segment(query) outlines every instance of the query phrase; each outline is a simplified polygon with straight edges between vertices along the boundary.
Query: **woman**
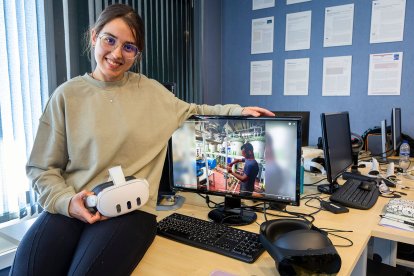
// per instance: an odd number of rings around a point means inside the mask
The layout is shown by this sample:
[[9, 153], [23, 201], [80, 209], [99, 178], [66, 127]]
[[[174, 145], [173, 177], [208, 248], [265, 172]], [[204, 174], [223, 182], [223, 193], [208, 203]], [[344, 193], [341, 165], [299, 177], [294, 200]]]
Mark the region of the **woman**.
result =
[[[213, 106], [189, 104], [176, 98], [159, 83], [144, 76], [128, 71], [135, 62], [139, 62], [144, 46], [144, 27], [141, 18], [128, 5], [114, 4], [103, 11], [89, 33], [97, 65], [92, 73], [73, 78], [56, 89], [40, 119], [38, 131], [26, 169], [35, 191], [39, 193], [39, 201], [45, 210], [31, 227], [19, 246], [11, 272], [12, 275], [129, 275], [142, 258], [156, 235], [156, 220], [155, 211], [158, 186], [165, 158], [167, 141], [175, 130], [190, 116], [196, 114], [249, 115], [273, 115], [270, 111], [256, 107], [243, 108], [237, 105], [221, 105]], [[118, 165], [122, 166], [124, 174], [147, 179], [150, 184], [150, 200], [141, 209], [116, 218], [105, 218], [98, 212], [94, 214], [85, 209], [84, 198], [92, 194], [91, 189], [108, 180], [108, 169]]]

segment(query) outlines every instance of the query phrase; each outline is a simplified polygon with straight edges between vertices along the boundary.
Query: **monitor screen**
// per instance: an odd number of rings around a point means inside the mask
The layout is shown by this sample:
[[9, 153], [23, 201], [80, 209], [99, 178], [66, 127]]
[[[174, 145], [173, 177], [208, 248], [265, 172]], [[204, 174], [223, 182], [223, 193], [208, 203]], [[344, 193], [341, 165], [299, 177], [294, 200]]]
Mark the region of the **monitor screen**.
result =
[[400, 144], [401, 146], [402, 141], [401, 126], [401, 108], [394, 108], [392, 109], [391, 120], [391, 125], [392, 139], [393, 149], [397, 154]]
[[309, 144], [309, 133], [310, 115], [310, 111], [272, 111], [275, 115], [277, 117], [300, 117], [302, 122], [302, 146], [308, 146]]
[[349, 119], [349, 115], [348, 112], [342, 112], [338, 113], [321, 113], [322, 139], [327, 178], [329, 185], [319, 185], [318, 190], [324, 193], [333, 193], [338, 186], [336, 182], [337, 178], [353, 164], [352, 152], [351, 135]]
[[185, 191], [225, 196], [225, 199], [237, 198], [240, 202], [240, 198], [259, 200], [299, 206], [301, 137], [301, 122], [299, 118], [258, 117], [228, 116], [194, 116], [189, 119], [172, 136], [173, 185], [174, 189]]

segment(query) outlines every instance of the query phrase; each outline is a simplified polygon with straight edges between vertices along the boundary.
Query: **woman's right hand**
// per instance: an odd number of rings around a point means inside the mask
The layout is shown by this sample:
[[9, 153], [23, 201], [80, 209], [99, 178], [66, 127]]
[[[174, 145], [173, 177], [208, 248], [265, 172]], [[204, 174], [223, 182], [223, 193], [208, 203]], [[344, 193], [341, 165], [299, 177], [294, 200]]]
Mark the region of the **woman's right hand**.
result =
[[93, 213], [90, 212], [85, 206], [85, 205], [84, 201], [87, 196], [95, 194], [93, 192], [82, 190], [82, 191], [74, 195], [71, 200], [69, 204], [69, 215], [72, 217], [88, 223], [92, 224], [98, 221], [106, 219], [106, 217], [102, 216], [99, 212]]

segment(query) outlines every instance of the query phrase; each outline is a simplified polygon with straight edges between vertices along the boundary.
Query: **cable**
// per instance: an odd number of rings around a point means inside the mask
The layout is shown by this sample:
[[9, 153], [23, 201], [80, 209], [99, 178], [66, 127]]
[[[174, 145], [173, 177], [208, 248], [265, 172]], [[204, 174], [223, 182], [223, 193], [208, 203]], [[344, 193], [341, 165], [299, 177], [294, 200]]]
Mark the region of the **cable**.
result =
[[323, 178], [313, 183], [307, 183], [302, 185], [307, 186], [311, 186], [316, 185], [316, 184], [321, 182], [325, 180], [327, 180], [326, 176], [325, 178]]
[[[203, 198], [204, 198], [207, 205], [210, 209], [213, 209], [219, 207], [217, 206], [221, 206], [225, 203], [224, 202], [220, 203], [217, 203], [211, 200], [210, 199], [208, 195], [204, 196], [201, 194], [197, 193], [197, 195], [198, 195]], [[212, 207], [210, 206], [210, 202], [214, 204], [214, 206]]]
[[[286, 208], [278, 210], [280, 212], [289, 214], [290, 215], [275, 214], [267, 212], [266, 204], [265, 203], [263, 210], [256, 210], [256, 212], [263, 213], [265, 221], [268, 221], [267, 216], [269, 215], [274, 217], [287, 218], [299, 218], [311, 223], [314, 221], [314, 217], [308, 214], [291, 212], [287, 211]], [[311, 220], [309, 220], [305, 218], [307, 216], [311, 217]]]
[[[358, 163], [360, 161], [366, 161], [376, 157], [378, 158], [382, 158], [384, 153], [387, 155], [385, 156], [391, 156], [394, 151], [394, 149], [392, 148], [387, 149], [385, 152], [384, 152], [379, 153], [375, 155], [371, 154], [373, 153], [367, 154], [369, 155], [358, 159]], [[392, 152], [391, 153], [391, 154], [388, 153]]]
[[331, 233], [333, 232], [328, 232], [328, 235], [332, 235], [345, 240], [349, 242], [351, 244], [345, 245], [340, 245], [334, 244], [335, 247], [352, 247], [353, 245], [353, 241], [351, 239], [335, 234]]

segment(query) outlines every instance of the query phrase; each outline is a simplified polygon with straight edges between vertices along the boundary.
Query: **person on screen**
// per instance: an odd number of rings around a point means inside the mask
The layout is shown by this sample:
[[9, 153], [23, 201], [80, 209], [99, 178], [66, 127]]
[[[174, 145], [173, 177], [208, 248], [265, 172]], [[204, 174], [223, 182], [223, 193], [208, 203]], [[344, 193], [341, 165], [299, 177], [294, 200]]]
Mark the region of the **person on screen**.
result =
[[[232, 115], [273, 116], [269, 110], [258, 107], [242, 107], [238, 105], [199, 105], [185, 102], [177, 98], [159, 83], [142, 74], [129, 71], [135, 63], [138, 69], [144, 49], [144, 26], [141, 18], [129, 5], [116, 4], [106, 7], [87, 33], [89, 46], [97, 65], [91, 72], [69, 80], [58, 87], [50, 98], [41, 118], [31, 154], [26, 165], [26, 171], [34, 189], [39, 195], [39, 203], [44, 209], [19, 244], [10, 275], [130, 275], [152, 243], [156, 234], [156, 211], [157, 193], [167, 150], [167, 144], [174, 131], [191, 116], [196, 114], [219, 115]], [[84, 206], [84, 198], [92, 194], [91, 190], [108, 179], [108, 169], [117, 165], [121, 166], [125, 174], [146, 179], [150, 186], [150, 198], [147, 204], [140, 209], [118, 217], [107, 218], [98, 213], [92, 213]]]
[[[239, 180], [240, 188], [240, 195], [245, 196], [252, 196], [254, 190], [255, 182], [257, 176], [259, 171], [259, 167], [258, 163], [255, 159], [254, 153], [254, 149], [251, 143], [246, 143], [241, 146], [242, 153], [243, 159], [236, 159], [227, 165], [227, 171]], [[232, 168], [234, 164], [241, 163], [239, 162], [244, 162], [243, 175], [237, 172], [233, 172]]]
[[286, 172], [279, 164], [274, 150], [273, 140], [271, 136], [266, 134], [265, 157], [265, 193], [267, 197], [275, 197], [279, 196], [286, 197], [293, 197], [295, 192], [295, 185], [293, 185]]

